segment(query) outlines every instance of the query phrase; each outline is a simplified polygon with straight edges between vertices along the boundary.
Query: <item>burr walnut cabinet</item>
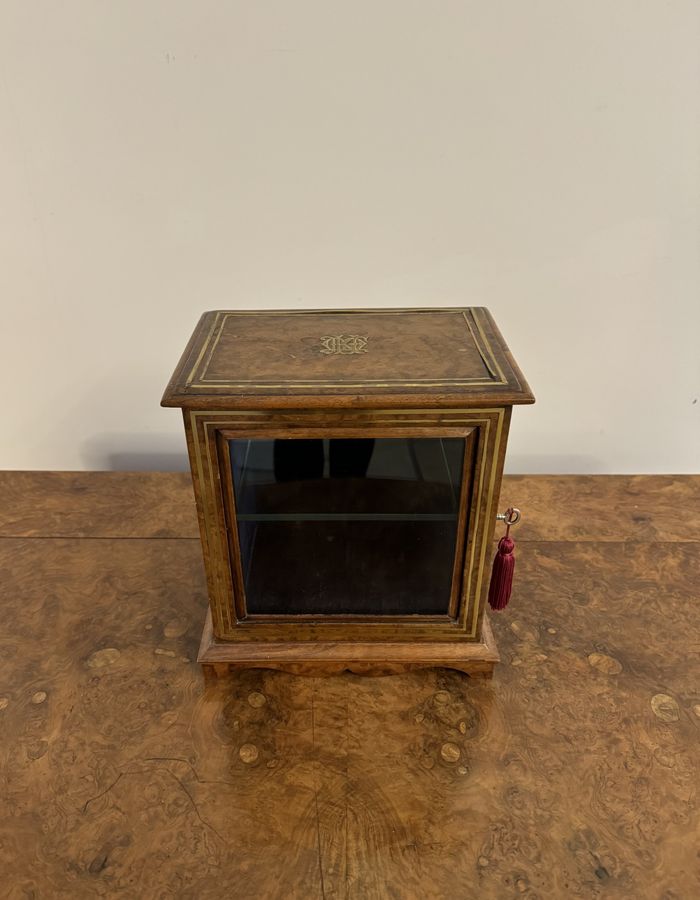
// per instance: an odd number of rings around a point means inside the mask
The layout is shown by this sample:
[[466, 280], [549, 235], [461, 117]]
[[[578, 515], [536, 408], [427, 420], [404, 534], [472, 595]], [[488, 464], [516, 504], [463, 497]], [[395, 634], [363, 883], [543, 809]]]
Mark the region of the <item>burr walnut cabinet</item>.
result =
[[182, 408], [202, 540], [210, 606], [198, 659], [206, 669], [219, 673], [238, 667], [267, 667], [302, 673], [360, 672], [385, 673], [417, 666], [448, 666], [473, 674], [490, 674], [498, 656], [484, 610], [500, 486], [512, 406], [535, 400], [486, 308], [417, 309], [273, 311], [216, 311], [203, 314], [164, 394], [162, 405]]

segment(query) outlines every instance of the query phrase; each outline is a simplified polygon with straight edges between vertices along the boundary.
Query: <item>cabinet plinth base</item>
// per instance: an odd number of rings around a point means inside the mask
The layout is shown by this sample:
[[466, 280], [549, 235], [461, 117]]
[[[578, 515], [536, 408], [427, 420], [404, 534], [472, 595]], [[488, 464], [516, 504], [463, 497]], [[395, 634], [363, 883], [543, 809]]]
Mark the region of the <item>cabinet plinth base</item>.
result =
[[484, 617], [481, 642], [312, 642], [234, 642], [218, 640], [213, 635], [211, 616], [208, 612], [197, 659], [206, 676], [224, 675], [235, 669], [256, 668], [274, 669], [294, 674], [319, 676], [339, 674], [346, 671], [366, 675], [391, 675], [420, 668], [441, 667], [455, 669], [470, 675], [491, 677], [495, 665], [500, 659], [488, 620]]

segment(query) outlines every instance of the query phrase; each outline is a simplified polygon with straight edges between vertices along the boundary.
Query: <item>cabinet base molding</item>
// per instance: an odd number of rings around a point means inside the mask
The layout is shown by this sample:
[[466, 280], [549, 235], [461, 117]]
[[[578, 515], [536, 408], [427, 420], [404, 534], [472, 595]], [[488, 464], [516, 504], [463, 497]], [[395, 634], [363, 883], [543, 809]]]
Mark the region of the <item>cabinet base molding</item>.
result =
[[470, 675], [491, 677], [495, 665], [500, 659], [488, 619], [484, 616], [481, 642], [338, 642], [320, 641], [292, 642], [236, 642], [219, 640], [213, 636], [211, 613], [207, 614], [197, 661], [202, 665], [205, 678], [223, 676], [236, 669], [261, 668], [278, 670], [294, 674], [315, 676], [334, 675], [347, 671], [355, 674], [378, 675], [397, 674], [419, 668], [440, 667], [455, 669]]

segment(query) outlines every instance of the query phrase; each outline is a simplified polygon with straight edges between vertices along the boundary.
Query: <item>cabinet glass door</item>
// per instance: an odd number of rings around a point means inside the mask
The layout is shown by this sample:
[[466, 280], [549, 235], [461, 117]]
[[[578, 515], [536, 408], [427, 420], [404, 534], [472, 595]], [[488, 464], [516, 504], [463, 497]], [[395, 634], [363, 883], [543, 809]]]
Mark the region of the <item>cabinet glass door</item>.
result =
[[252, 615], [365, 615], [376, 616], [445, 615], [449, 614], [455, 576], [455, 556], [465, 538], [458, 524], [464, 504], [467, 441], [464, 437], [370, 437], [364, 438], [253, 439], [228, 441], [235, 507], [235, 526], [247, 614]]

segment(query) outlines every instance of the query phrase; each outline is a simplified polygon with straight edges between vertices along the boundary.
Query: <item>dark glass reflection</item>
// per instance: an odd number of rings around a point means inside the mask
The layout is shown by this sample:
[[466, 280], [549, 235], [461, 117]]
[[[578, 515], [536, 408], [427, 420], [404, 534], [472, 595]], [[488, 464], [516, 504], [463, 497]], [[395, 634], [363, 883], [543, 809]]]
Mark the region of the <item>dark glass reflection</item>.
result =
[[364, 614], [376, 615], [447, 614], [450, 595], [465, 444], [462, 438], [380, 438], [372, 439], [321, 439], [235, 440], [229, 442], [247, 607], [249, 614]]

